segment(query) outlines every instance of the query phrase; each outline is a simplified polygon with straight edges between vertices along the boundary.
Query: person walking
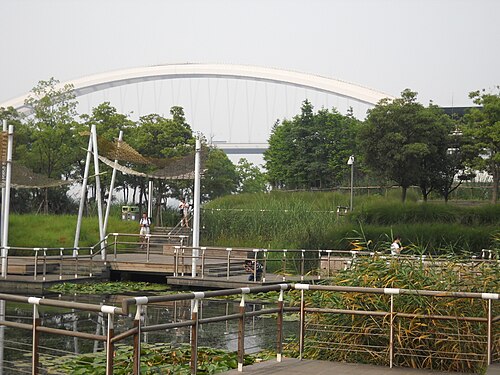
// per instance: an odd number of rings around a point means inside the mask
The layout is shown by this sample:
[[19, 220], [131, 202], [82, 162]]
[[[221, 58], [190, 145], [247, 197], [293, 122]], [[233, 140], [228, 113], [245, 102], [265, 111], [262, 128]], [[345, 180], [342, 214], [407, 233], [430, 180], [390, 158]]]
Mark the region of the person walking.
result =
[[146, 241], [146, 235], [150, 235], [150, 228], [151, 222], [150, 218], [147, 217], [147, 213], [145, 212], [144, 212], [139, 222], [140, 228], [140, 233], [141, 249], [144, 248]]
[[189, 205], [186, 201], [185, 198], [182, 198], [180, 204], [179, 203], [179, 208], [181, 216], [181, 227], [184, 227], [189, 228]]
[[401, 244], [401, 238], [398, 234], [394, 239], [393, 243], [392, 243], [390, 248], [392, 257], [393, 256], [397, 256], [400, 255], [401, 251], [403, 248]]

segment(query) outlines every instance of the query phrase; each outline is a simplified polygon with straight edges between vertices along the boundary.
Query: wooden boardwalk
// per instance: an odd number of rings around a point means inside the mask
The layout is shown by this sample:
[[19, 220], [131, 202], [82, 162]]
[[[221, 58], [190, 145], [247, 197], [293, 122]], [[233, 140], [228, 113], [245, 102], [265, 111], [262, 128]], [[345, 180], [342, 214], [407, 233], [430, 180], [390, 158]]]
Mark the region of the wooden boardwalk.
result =
[[[88, 282], [104, 280], [109, 280], [110, 271], [119, 276], [128, 274], [147, 275], [153, 275], [164, 278], [166, 284], [181, 288], [220, 289], [224, 289], [302, 281], [300, 276], [287, 276], [285, 281], [281, 275], [273, 274], [265, 274], [265, 279], [254, 282], [248, 280], [251, 273], [244, 272], [244, 261], [240, 259], [231, 260], [230, 276], [227, 278], [227, 260], [223, 258], [215, 259], [205, 259], [204, 270], [204, 276], [200, 277], [202, 268], [198, 262], [196, 278], [191, 277], [192, 266], [190, 257], [179, 259], [177, 267], [177, 276], [173, 276], [176, 270], [173, 256], [162, 254], [157, 252], [149, 254], [149, 260], [145, 251], [127, 253], [109, 254], [106, 267], [102, 262], [94, 262], [93, 277], [89, 276], [90, 261], [82, 259], [77, 264], [69, 258], [64, 259], [64, 272], [60, 272], [60, 259], [56, 256], [47, 257], [44, 276], [43, 258], [38, 258], [35, 277], [35, 262], [33, 257], [9, 257], [8, 275], [6, 280], [0, 280], [0, 293], [19, 293], [42, 294], [53, 285], [64, 282]], [[304, 277], [303, 281], [310, 281], [318, 277]]]
[[[262, 375], [329, 375], [333, 374], [338, 375], [420, 375], [460, 374], [456, 372], [444, 372], [420, 369], [402, 368], [395, 367], [391, 369], [388, 367], [362, 364], [333, 362], [327, 361], [303, 360], [288, 358], [284, 358], [283, 362], [276, 362], [275, 360], [267, 361], [244, 367], [243, 374]], [[500, 375], [500, 368], [498, 364], [488, 367], [487, 375]], [[232, 370], [221, 374], [225, 375], [233, 375], [242, 374], [236, 370]]]

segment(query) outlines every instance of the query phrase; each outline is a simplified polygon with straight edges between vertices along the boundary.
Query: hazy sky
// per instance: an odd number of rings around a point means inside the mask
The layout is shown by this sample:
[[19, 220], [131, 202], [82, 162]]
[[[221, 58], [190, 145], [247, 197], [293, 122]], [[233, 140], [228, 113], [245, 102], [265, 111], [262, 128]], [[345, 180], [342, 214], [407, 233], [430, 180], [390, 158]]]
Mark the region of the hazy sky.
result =
[[483, 88], [489, 89], [500, 84], [500, 0], [266, 0], [135, 0], [0, 0], [0, 102], [26, 93], [40, 80], [54, 77], [62, 81], [122, 68], [181, 62], [203, 62], [248, 64], [288, 69], [328, 76], [356, 83], [395, 95], [408, 87], [418, 92], [423, 104], [432, 99], [437, 104], [447, 106], [469, 105], [468, 92]]

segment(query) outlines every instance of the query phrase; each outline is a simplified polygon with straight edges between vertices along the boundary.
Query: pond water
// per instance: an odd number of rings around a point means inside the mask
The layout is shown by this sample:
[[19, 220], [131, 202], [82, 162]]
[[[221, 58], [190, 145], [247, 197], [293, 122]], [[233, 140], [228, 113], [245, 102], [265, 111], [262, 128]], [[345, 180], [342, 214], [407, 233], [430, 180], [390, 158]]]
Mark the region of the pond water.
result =
[[[105, 334], [107, 318], [101, 314], [69, 310], [63, 311], [59, 309], [40, 305], [40, 315], [43, 326], [96, 334]], [[32, 331], [9, 327], [3, 327], [3, 359], [3, 370], [0, 374], [14, 374], [31, 373], [31, 351]], [[43, 333], [40, 334], [41, 356], [56, 357], [73, 354], [93, 353], [104, 349], [104, 343], [86, 339]], [[245, 328], [245, 353], [257, 352], [263, 349], [276, 349], [276, 318], [271, 316], [247, 317]], [[237, 351], [238, 320], [200, 325], [199, 332], [199, 345], [231, 351]], [[191, 316], [191, 301], [175, 301], [149, 306], [145, 309], [142, 325], [152, 325], [189, 320]], [[140, 341], [147, 343], [169, 343], [173, 346], [190, 342], [190, 327], [181, 328], [143, 333]], [[200, 305], [199, 314], [200, 318], [205, 318], [237, 313], [239, 309], [239, 301], [221, 300], [205, 300]], [[26, 304], [6, 302], [6, 320], [32, 324], [32, 308]], [[88, 303], [120, 306], [122, 298], [130, 296], [91, 296], [87, 295], [61, 296], [47, 296], [47, 297]], [[132, 327], [134, 311], [127, 317], [115, 316], [115, 335]], [[284, 321], [284, 337], [297, 336], [298, 321]], [[246, 302], [247, 312], [276, 306], [276, 305], [256, 302]], [[120, 343], [132, 345], [132, 337]]]

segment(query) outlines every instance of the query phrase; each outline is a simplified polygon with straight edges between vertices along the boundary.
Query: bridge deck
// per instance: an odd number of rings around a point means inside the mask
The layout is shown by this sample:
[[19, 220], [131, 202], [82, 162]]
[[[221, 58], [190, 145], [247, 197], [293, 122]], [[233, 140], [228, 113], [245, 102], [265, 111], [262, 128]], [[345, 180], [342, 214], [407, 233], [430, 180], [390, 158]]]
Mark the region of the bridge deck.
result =
[[[401, 368], [391, 368], [383, 366], [368, 365], [364, 364], [342, 363], [325, 361], [305, 360], [301, 360], [290, 358], [286, 358], [281, 362], [271, 361], [267, 361], [244, 367], [243, 374], [262, 375], [303, 375], [307, 374], [322, 375], [328, 375], [332, 374], [341, 375], [361, 374], [368, 375], [427, 375], [450, 374], [453, 373], [419, 369]], [[492, 365], [488, 370], [486, 374], [497, 375], [499, 367]], [[232, 370], [221, 374], [225, 375], [231, 375], [242, 374], [236, 370]], [[459, 374], [455, 372], [452, 374]]]

